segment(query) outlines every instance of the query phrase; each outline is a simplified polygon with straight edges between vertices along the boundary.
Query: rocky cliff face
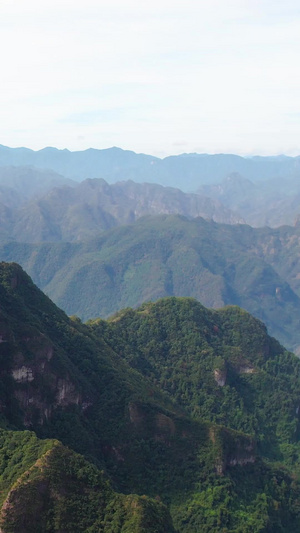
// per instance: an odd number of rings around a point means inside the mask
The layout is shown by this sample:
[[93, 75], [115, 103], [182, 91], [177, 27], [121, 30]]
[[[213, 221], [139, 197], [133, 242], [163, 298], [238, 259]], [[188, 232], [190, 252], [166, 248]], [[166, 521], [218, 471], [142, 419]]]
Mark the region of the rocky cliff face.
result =
[[17, 342], [12, 331], [2, 335], [1, 339], [2, 347], [2, 356], [10, 359], [10, 370], [6, 373], [11, 376], [13, 381], [13, 393], [18, 403], [25, 427], [33, 427], [35, 423], [43, 424], [58, 406], [65, 407], [72, 404], [82, 406], [83, 397], [67, 372], [62, 377], [55, 370], [56, 349], [52, 342], [42, 333], [32, 335], [30, 330]]
[[[67, 352], [66, 335], [56, 334], [69, 323], [64, 313], [57, 313], [57, 309], [32, 285], [30, 280], [20, 268], [3, 264], [2, 272], [2, 298], [0, 302], [0, 360], [6, 363], [1, 368], [1, 376], [16, 401], [14, 411], [25, 427], [33, 428], [37, 425], [42, 425], [51, 418], [54, 412], [59, 408], [66, 408], [73, 405], [80, 409], [92, 404], [88, 395], [82, 392], [82, 386], [80, 382], [80, 373], [76, 372]], [[3, 415], [8, 417], [12, 416], [3, 397], [0, 405]], [[70, 343], [70, 349], [75, 351], [75, 346]]]
[[256, 462], [257, 456], [256, 443], [254, 439], [247, 436], [242, 436], [241, 434], [229, 433], [225, 428], [211, 427], [209, 433], [209, 437], [216, 452], [215, 469], [218, 475], [224, 475], [227, 469], [236, 465], [243, 466]]
[[227, 370], [226, 368], [222, 369], [217, 368], [217, 369], [214, 370], [214, 378], [216, 382], [219, 386], [223, 386], [226, 384]]

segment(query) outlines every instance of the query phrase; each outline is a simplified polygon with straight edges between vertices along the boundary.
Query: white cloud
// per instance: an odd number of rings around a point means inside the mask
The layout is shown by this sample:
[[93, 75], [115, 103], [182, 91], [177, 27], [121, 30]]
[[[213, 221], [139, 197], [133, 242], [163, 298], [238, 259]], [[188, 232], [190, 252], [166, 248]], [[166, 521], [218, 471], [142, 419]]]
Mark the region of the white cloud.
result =
[[178, 139], [185, 143], [185, 151], [194, 151], [195, 147], [202, 147], [202, 151], [217, 151], [274, 153], [293, 150], [299, 154], [300, 124], [296, 118], [300, 111], [300, 76], [298, 72], [300, 49], [300, 10], [296, 1], [288, 0], [283, 5], [266, 0], [213, 0], [208, 1], [156, 0], [145, 3], [135, 0], [111, 0], [109, 4], [100, 0], [70, 1], [0, 0], [0, 66], [2, 77], [0, 88], [0, 143], [13, 146], [24, 145], [35, 148], [51, 145], [73, 149], [83, 149], [92, 146], [100, 148], [115, 145], [139, 151], [175, 153], [181, 150]]

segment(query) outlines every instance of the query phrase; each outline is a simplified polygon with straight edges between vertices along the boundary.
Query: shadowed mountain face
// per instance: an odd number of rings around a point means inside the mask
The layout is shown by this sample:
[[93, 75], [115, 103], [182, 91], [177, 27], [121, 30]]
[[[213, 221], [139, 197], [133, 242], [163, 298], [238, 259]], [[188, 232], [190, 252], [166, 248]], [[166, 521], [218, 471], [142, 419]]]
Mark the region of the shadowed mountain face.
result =
[[[299, 508], [300, 486], [296, 478], [299, 452], [299, 427], [300, 361], [269, 337], [263, 324], [238, 308], [210, 311], [194, 300], [171, 298], [120, 313], [107, 322], [100, 319], [84, 326], [77, 318], [70, 319], [40, 292], [17, 264], [0, 263], [0, 398], [1, 412], [0, 451], [1, 531], [30, 533], [67, 531], [117, 533], [220, 533], [225, 530], [229, 532], [258, 533], [271, 531], [296, 532], [300, 526]], [[79, 451], [103, 469], [103, 474], [71, 449]], [[38, 440], [27, 428], [53, 440]], [[112, 489], [107, 477], [111, 479], [115, 490], [125, 492], [126, 496]], [[285, 472], [272, 461], [284, 463]], [[217, 419], [228, 427], [216, 425]], [[13, 425], [18, 432], [6, 430]]]

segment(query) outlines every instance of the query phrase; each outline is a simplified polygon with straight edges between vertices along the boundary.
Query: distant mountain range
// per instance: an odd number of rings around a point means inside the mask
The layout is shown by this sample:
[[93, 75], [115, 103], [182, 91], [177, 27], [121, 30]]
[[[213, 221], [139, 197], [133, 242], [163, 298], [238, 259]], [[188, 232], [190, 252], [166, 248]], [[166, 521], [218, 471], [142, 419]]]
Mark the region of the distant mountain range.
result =
[[0, 203], [4, 203], [9, 207], [19, 207], [33, 197], [44, 194], [47, 191], [57, 186], [71, 185], [75, 182], [53, 171], [45, 169], [39, 169], [34, 167], [26, 166], [16, 167], [12, 166], [4, 167], [0, 166]]
[[[78, 194], [67, 190], [60, 193], [64, 200], [57, 202], [68, 211], [62, 216], [50, 206], [58, 192], [51, 194], [42, 202], [45, 206], [33, 204], [27, 208], [33, 223], [40, 218], [43, 229], [35, 234], [35, 240], [58, 240], [65, 238], [76, 239], [76, 230], [60, 227], [76, 212], [83, 223], [87, 219], [88, 231], [83, 230], [82, 236], [93, 235], [93, 226], [98, 225], [101, 230], [132, 221], [136, 219], [135, 210], [143, 214], [178, 213], [193, 217], [195, 213], [219, 222], [234, 223], [245, 222], [256, 227], [266, 226], [277, 227], [284, 224], [294, 224], [300, 213], [300, 156], [252, 157], [246, 158], [228, 154], [184, 154], [163, 159], [114, 148], [103, 150], [90, 149], [80, 152], [73, 152], [51, 148], [35, 151], [25, 148], [9, 148], [0, 145], [0, 215], [2, 222], [0, 235], [11, 234], [15, 238], [13, 226], [4, 227], [6, 219], [17, 220], [9, 210], [22, 207], [31, 198], [36, 200], [56, 186], [73, 186], [88, 179], [97, 179], [110, 185], [130, 181], [136, 183], [130, 202], [128, 197], [124, 204], [124, 194], [113, 190], [108, 195], [109, 187], [102, 186], [103, 203], [87, 200], [86, 206], [78, 206]], [[164, 193], [156, 187], [155, 196], [165, 197], [158, 210], [154, 208], [152, 184], [165, 186]], [[183, 195], [175, 197], [174, 187], [188, 193], [196, 193], [201, 196], [201, 200], [183, 200]], [[25, 225], [24, 235], [28, 235], [28, 216], [25, 209], [16, 222], [18, 227]], [[109, 195], [122, 203], [119, 210], [108, 207], [108, 214], [105, 208], [110, 202]], [[70, 213], [70, 204], [75, 201], [74, 213]], [[148, 209], [141, 209], [141, 203], [148, 204]], [[69, 201], [65, 204], [67, 194], [71, 195]], [[83, 203], [86, 192], [79, 202]], [[98, 201], [101, 193], [98, 186]], [[138, 184], [142, 185], [144, 189], [138, 189]]]
[[244, 177], [253, 181], [259, 181], [277, 178], [281, 179], [294, 178], [300, 178], [300, 156], [294, 157], [281, 156], [265, 157], [250, 157], [246, 158], [229, 154], [185, 154], [167, 157], [163, 159], [143, 154], [137, 154], [131, 151], [126, 151], [116, 147], [103, 150], [92, 149], [76, 152], [48, 147], [38, 151], [34, 151], [26, 148], [11, 148], [0, 145], [0, 166], [17, 166], [32, 165], [38, 168], [50, 169], [66, 177], [80, 181], [89, 178], [101, 178], [111, 183], [130, 179], [140, 183], [143, 182], [158, 183], [162, 185], [176, 187], [188, 192], [195, 191], [200, 185], [210, 183], [217, 183], [233, 172], [238, 172]]
[[145, 215], [172, 214], [180, 214], [192, 218], [199, 216], [222, 223], [247, 223], [255, 227], [267, 226], [278, 227], [285, 224], [294, 225], [300, 214], [300, 180], [296, 177], [285, 179], [270, 179], [254, 182], [236, 173], [231, 173], [219, 183], [202, 185], [195, 193], [185, 193], [173, 187], [166, 187], [152, 183], [136, 183], [131, 180], [110, 184], [102, 179], [87, 179], [82, 182], [76, 182], [53, 171], [31, 167], [0, 167], [0, 241], [11, 239], [21, 241], [33, 242], [86, 239], [115, 226], [132, 222]]

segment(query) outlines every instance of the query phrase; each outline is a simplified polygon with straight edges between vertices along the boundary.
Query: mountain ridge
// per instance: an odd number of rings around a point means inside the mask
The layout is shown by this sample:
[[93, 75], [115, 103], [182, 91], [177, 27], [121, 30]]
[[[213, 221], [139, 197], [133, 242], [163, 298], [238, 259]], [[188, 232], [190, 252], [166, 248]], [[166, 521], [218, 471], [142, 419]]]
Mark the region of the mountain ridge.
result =
[[126, 179], [132, 179], [139, 182], [146, 181], [174, 186], [186, 191], [196, 190], [203, 183], [214, 183], [224, 178], [232, 172], [239, 172], [249, 179], [259, 180], [277, 177], [299, 176], [300, 168], [299, 156], [293, 157], [287, 156], [255, 157], [247, 158], [240, 156], [228, 154], [183, 154], [176, 156], [169, 156], [163, 159], [118, 148], [99, 149], [90, 149], [79, 152], [74, 152], [52, 148], [45, 148], [36, 152], [32, 150], [23, 148], [11, 148], [1, 146], [0, 151], [0, 165], [20, 165], [29, 164], [39, 167], [51, 169], [73, 179], [81, 180], [87, 178], [104, 178], [111, 183]]
[[299, 227], [284, 227], [274, 230], [267, 228], [254, 229], [246, 225], [222, 225], [199, 218], [190, 220], [178, 215], [163, 215], [156, 217], [144, 217], [133, 224], [112, 229], [87, 242], [43, 244], [7, 243], [0, 246], [0, 259], [8, 261], [17, 261], [28, 271], [38, 285], [44, 290], [70, 315], [76, 314], [85, 320], [98, 316], [106, 317], [124, 307], [135, 307], [148, 300], [154, 301], [163, 296], [192, 296], [203, 302], [206, 306], [217, 308], [227, 304], [234, 304], [243, 307], [266, 323], [270, 332], [289, 348], [295, 351], [300, 344], [298, 320], [300, 309], [300, 296], [298, 251], [300, 247]]
[[[138, 184], [132, 181], [120, 182], [110, 185], [103, 179], [88, 179], [75, 186], [65, 184], [51, 188], [44, 194], [37, 194], [26, 202], [22, 198], [22, 204], [16, 210], [10, 207], [10, 194], [6, 203], [7, 213], [3, 210], [2, 219], [2, 230], [4, 234], [1, 240], [15, 240], [19, 242], [49, 242], [85, 240], [97, 235], [102, 231], [118, 226], [134, 222], [143, 216], [165, 214], [181, 214], [191, 218], [202, 216], [219, 222], [238, 223], [243, 223], [243, 219], [238, 214], [223, 207], [220, 202], [195, 194], [184, 193], [178, 189], [147, 183]], [[5, 206], [5, 195], [3, 191], [2, 201]]]

